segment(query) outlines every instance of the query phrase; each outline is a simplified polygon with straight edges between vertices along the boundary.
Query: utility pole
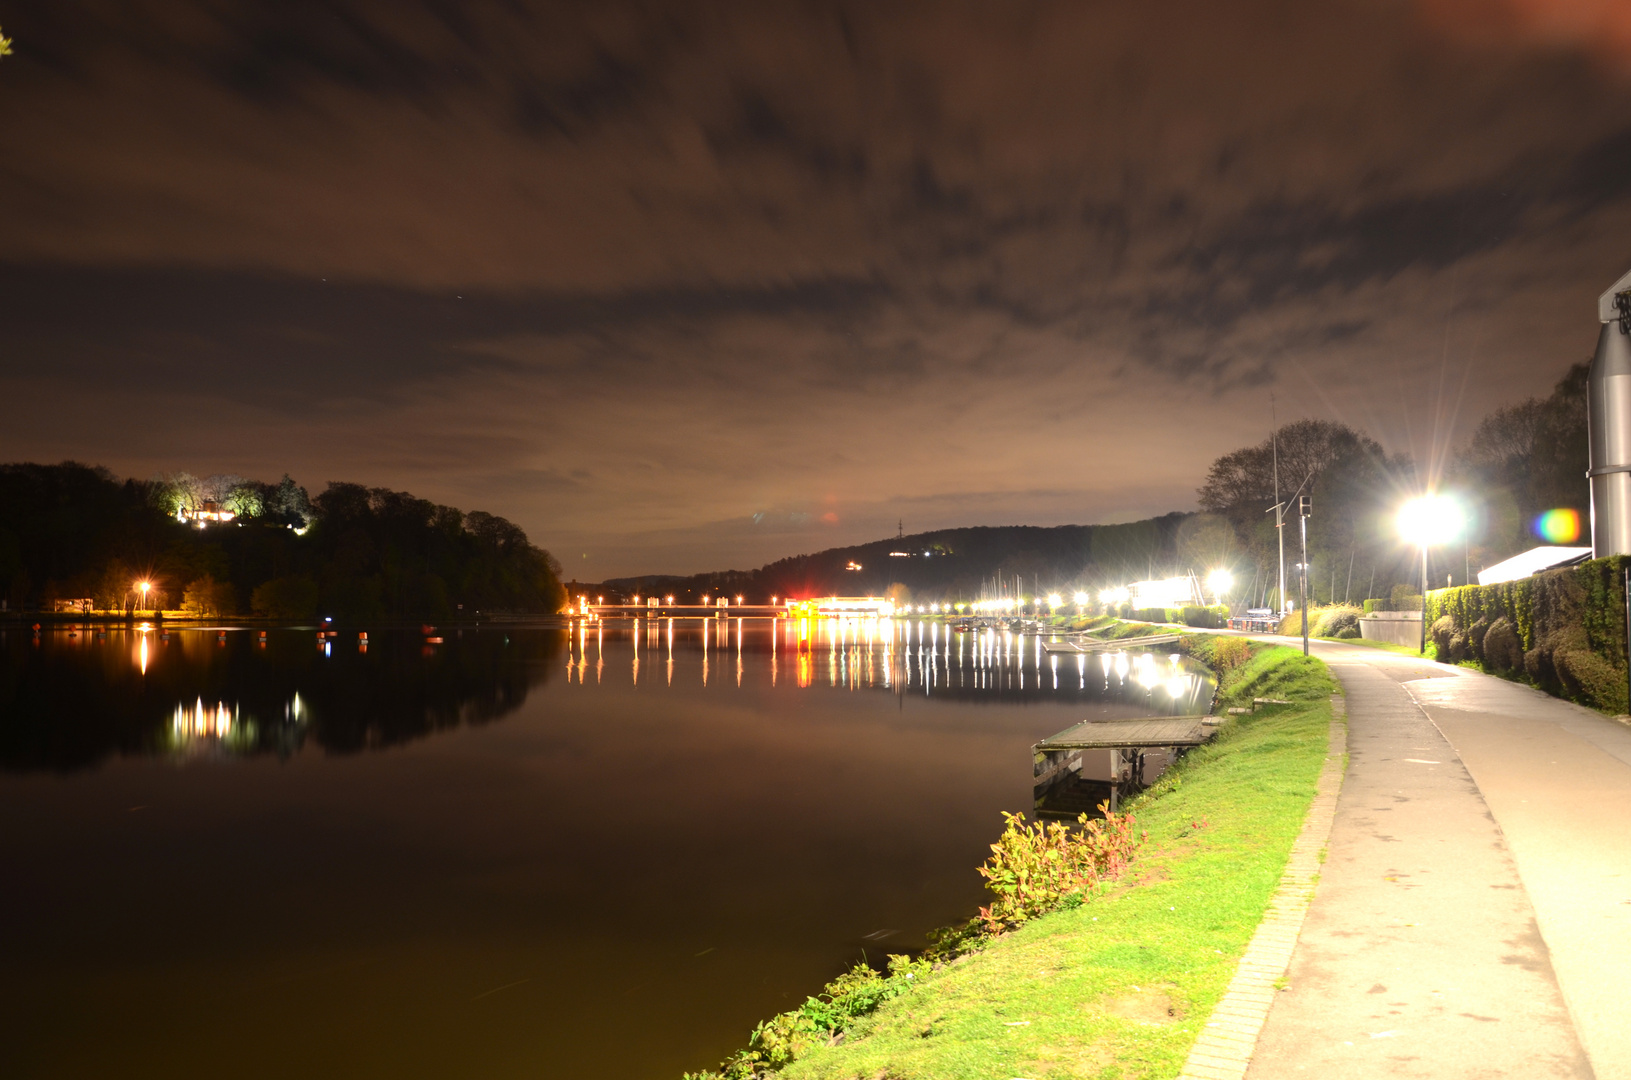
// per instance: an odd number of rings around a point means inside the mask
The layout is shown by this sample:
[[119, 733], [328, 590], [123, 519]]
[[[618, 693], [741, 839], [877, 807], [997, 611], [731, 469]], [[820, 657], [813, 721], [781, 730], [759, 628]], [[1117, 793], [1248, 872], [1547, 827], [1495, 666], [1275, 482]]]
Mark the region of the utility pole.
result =
[[1283, 521], [1283, 503], [1281, 499], [1278, 477], [1277, 434], [1277, 409], [1274, 395], [1271, 392], [1271, 442], [1273, 458], [1273, 474], [1276, 522], [1279, 552], [1278, 602], [1279, 612], [1283, 617], [1285, 610], [1285, 563]]
[[1307, 529], [1307, 520], [1311, 513], [1311, 496], [1302, 494], [1299, 498], [1299, 510], [1302, 556], [1300, 567], [1300, 599], [1302, 620], [1303, 653], [1306, 657], [1309, 653], [1309, 625], [1307, 595], [1308, 562], [1306, 537]]

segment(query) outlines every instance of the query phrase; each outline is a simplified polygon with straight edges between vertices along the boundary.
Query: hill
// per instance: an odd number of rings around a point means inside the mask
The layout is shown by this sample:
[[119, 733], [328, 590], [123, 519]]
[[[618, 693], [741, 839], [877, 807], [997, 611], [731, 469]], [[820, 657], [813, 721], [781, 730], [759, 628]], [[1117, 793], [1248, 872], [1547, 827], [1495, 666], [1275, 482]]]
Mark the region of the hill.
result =
[[919, 601], [947, 602], [1018, 591], [1027, 596], [1052, 592], [1065, 594], [1205, 567], [1188, 565], [1204, 558], [1205, 515], [1177, 512], [1150, 519], [1117, 525], [1015, 526], [955, 528], [912, 534], [786, 558], [752, 571], [722, 571], [685, 577], [649, 576], [615, 579], [599, 584], [568, 582], [567, 592], [625, 599], [638, 595], [675, 595], [677, 600], [699, 600], [704, 596], [742, 596], [749, 602], [767, 602], [773, 597], [832, 595], [880, 595], [897, 586]]
[[51, 610], [61, 602], [89, 600], [96, 610], [179, 608], [196, 615], [257, 614], [297, 620], [323, 614], [345, 619], [445, 619], [463, 610], [555, 612], [563, 599], [556, 562], [518, 527], [498, 516], [437, 505], [406, 493], [335, 482], [311, 499], [288, 478], [272, 485], [234, 477], [194, 478], [185, 474], [151, 481], [120, 480], [107, 471], [70, 462], [56, 465], [0, 464], [0, 597], [9, 610]]

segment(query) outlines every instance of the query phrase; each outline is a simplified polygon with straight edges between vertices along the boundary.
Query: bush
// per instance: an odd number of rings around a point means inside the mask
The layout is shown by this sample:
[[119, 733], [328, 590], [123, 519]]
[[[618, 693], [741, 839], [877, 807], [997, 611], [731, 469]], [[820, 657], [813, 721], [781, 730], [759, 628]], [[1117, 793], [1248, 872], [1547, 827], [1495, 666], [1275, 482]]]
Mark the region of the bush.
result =
[[1553, 667], [1565, 690], [1571, 698], [1592, 703], [1618, 713], [1626, 712], [1627, 686], [1624, 672], [1586, 647], [1583, 630], [1578, 636], [1578, 640], [1555, 645], [1552, 654]]
[[1027, 825], [1023, 813], [1003, 813], [1007, 826], [996, 844], [991, 845], [992, 855], [978, 871], [996, 897], [990, 905], [980, 908], [980, 917], [989, 932], [996, 932], [1056, 908], [1069, 897], [1079, 895], [1096, 886], [1100, 880], [1119, 876], [1131, 859], [1138, 842], [1133, 833], [1133, 815], [1110, 812], [1106, 802], [1098, 807], [1105, 820], [1089, 820], [1086, 814], [1079, 816], [1077, 829], [1058, 823]]
[[1361, 613], [1359, 608], [1349, 605], [1333, 605], [1317, 612], [1311, 632], [1312, 636], [1327, 638], [1339, 637], [1344, 629], [1353, 628], [1356, 634], [1349, 636], [1357, 636], [1358, 623]]
[[1362, 633], [1361, 628], [1356, 624], [1351, 626], [1345, 627], [1337, 632], [1334, 637], [1340, 640], [1358, 639], [1362, 638]]
[[1443, 616], [1432, 623], [1428, 631], [1428, 638], [1436, 645], [1438, 658], [1448, 658], [1451, 651], [1451, 638], [1456, 632], [1456, 623], [1450, 616]]
[[1300, 636], [1303, 631], [1303, 612], [1299, 610], [1285, 615], [1278, 625], [1276, 632], [1281, 635], [1290, 636]]
[[901, 955], [889, 955], [887, 973], [882, 975], [863, 962], [826, 985], [819, 995], [808, 998], [803, 1005], [757, 1025], [749, 1037], [749, 1048], [738, 1052], [722, 1064], [719, 1071], [685, 1075], [694, 1080], [753, 1080], [785, 1067], [809, 1049], [820, 1038], [830, 1038], [847, 1029], [854, 1020], [875, 1010], [884, 1002], [915, 989], [932, 965]]
[[1540, 685], [1548, 685], [1555, 682], [1555, 670], [1552, 665], [1551, 649], [1539, 645], [1523, 653], [1523, 670], [1530, 680]]
[[1251, 658], [1251, 647], [1246, 639], [1237, 637], [1218, 637], [1213, 640], [1210, 651], [1210, 665], [1217, 676], [1221, 679], [1231, 671], [1245, 664]]
[[1204, 629], [1216, 629], [1223, 626], [1228, 617], [1228, 608], [1221, 605], [1205, 606], [1188, 605], [1181, 610], [1181, 621], [1188, 626]]
[[1124, 617], [1129, 618], [1133, 621], [1152, 623], [1163, 623], [1168, 621], [1168, 611], [1163, 608], [1146, 608], [1144, 609], [1130, 609], [1130, 614]]
[[1517, 633], [1510, 620], [1502, 615], [1490, 623], [1483, 639], [1484, 664], [1494, 672], [1504, 673], [1523, 667], [1524, 655]]
[[1487, 617], [1478, 619], [1467, 631], [1466, 638], [1466, 652], [1468, 657], [1480, 663], [1485, 661], [1485, 638], [1491, 623]]

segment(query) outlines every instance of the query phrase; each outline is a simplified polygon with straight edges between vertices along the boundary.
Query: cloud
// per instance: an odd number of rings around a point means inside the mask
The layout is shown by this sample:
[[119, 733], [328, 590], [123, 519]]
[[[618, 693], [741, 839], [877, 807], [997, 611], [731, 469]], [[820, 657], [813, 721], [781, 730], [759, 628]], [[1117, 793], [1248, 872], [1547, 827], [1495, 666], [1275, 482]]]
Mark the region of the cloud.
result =
[[[1263, 437], [1273, 392], [1281, 420], [1316, 414], [1366, 427], [1395, 450], [1437, 454], [1490, 407], [1541, 391], [1591, 345], [1594, 296], [1624, 269], [1631, 216], [1631, 89], [1599, 45], [1617, 40], [1618, 7], [1434, 0], [1403, 6], [1367, 2], [1006, 6], [328, 2], [124, 3], [54, 0], [7, 9], [18, 52], [0, 68], [1, 201], [11, 211], [0, 244], [0, 391], [24, 413], [0, 437], [5, 457], [90, 456], [127, 471], [212, 467], [388, 484], [513, 516], [544, 542], [617, 553], [588, 576], [774, 558], [790, 535], [716, 527], [764, 513], [820, 543], [865, 539], [911, 509], [919, 525], [1103, 519], [1185, 506], [1212, 456]], [[65, 430], [47, 417], [103, 417], [116, 427]], [[119, 428], [136, 401], [147, 421]]]

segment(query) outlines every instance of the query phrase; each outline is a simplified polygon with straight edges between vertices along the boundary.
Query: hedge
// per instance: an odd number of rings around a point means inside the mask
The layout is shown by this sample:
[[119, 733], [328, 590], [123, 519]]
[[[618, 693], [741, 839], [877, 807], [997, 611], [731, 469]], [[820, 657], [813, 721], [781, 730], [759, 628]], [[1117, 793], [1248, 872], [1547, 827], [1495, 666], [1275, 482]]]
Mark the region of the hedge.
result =
[[1618, 715], [1627, 712], [1626, 637], [1624, 579], [1625, 556], [1612, 556], [1506, 583], [1435, 590], [1428, 594], [1426, 617], [1441, 660], [1452, 662], [1471, 660], [1489, 671], [1521, 677], [1552, 694]]

